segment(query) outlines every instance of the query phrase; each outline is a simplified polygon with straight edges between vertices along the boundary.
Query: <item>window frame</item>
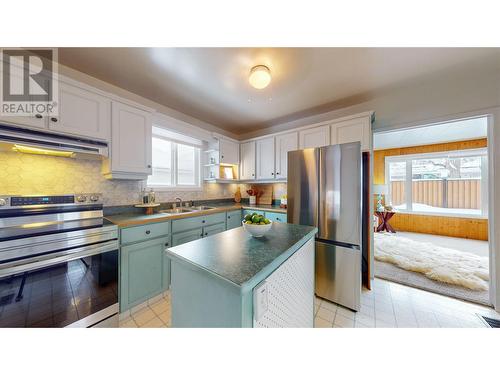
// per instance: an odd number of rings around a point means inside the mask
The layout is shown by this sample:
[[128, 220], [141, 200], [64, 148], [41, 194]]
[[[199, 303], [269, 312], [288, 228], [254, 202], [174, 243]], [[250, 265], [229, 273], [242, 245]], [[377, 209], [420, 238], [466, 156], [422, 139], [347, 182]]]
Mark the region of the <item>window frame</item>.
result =
[[[468, 149], [449, 151], [412, 154], [391, 156], [386, 156], [384, 161], [385, 169], [385, 183], [388, 187], [388, 192], [387, 197], [389, 202], [392, 202], [392, 188], [389, 175], [390, 171], [389, 166], [390, 162], [406, 162], [405, 193], [405, 197], [406, 209], [399, 209], [395, 212], [427, 216], [434, 216], [485, 219], [488, 219], [488, 148], [475, 148], [473, 149]], [[438, 158], [443, 157], [447, 158], [462, 157], [468, 156], [481, 156], [481, 213], [479, 214], [437, 212], [421, 211], [413, 210], [412, 184], [413, 180], [412, 165], [413, 160]]]
[[[162, 136], [154, 133], [151, 138], [157, 138], [171, 143], [171, 185], [157, 184], [151, 184], [146, 179], [146, 184], [147, 188], [152, 188], [157, 191], [202, 191], [201, 170], [201, 147], [167, 137]], [[195, 164], [194, 175], [195, 183], [194, 185], [184, 184], [178, 184], [178, 156], [177, 149], [179, 144], [192, 147], [196, 150], [195, 155]], [[152, 161], [153, 165], [152, 171], [154, 171], [154, 161]]]

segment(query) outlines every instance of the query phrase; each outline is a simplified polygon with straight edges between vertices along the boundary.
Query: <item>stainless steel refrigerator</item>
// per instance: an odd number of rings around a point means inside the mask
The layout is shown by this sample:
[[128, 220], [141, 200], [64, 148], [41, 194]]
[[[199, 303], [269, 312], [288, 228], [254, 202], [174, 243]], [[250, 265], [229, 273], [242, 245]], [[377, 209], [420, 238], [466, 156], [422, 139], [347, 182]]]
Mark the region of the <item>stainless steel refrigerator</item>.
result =
[[287, 197], [288, 201], [287, 215], [289, 223], [317, 226], [315, 268], [315, 292], [318, 296], [357, 311], [360, 306], [361, 282], [362, 194], [362, 157], [359, 142], [300, 150], [288, 153]]

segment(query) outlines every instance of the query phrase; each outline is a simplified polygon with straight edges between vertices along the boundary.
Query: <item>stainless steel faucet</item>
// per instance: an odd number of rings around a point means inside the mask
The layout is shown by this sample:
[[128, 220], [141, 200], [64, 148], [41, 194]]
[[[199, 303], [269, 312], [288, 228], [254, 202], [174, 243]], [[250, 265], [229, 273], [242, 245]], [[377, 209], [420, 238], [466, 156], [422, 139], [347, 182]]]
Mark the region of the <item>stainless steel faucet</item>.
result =
[[[179, 201], [179, 207], [182, 207], [182, 199], [178, 197], [176, 198], [175, 199], [176, 202]], [[175, 202], [173, 205], [174, 208], [177, 207]]]

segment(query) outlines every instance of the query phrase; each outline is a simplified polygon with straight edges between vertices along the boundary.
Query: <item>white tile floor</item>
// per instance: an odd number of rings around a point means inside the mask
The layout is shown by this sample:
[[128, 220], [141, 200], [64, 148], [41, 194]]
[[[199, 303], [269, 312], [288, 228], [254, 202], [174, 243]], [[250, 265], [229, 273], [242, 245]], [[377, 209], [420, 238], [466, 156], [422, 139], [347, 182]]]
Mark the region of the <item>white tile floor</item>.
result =
[[[356, 313], [343, 307], [319, 298], [315, 298], [315, 328], [411, 328], [415, 327], [427, 328], [450, 328], [461, 327], [480, 328], [485, 326], [475, 313], [500, 319], [500, 315], [492, 309], [416, 289], [375, 278], [372, 291], [363, 290], [360, 311]], [[153, 300], [128, 314], [120, 316], [120, 327], [127, 328], [165, 328], [170, 326], [170, 316], [171, 312], [170, 295], [166, 294]]]
[[379, 279], [374, 279], [373, 291], [363, 290], [360, 311], [356, 313], [343, 307], [319, 298], [315, 298], [315, 328], [322, 328], [330, 327], [335, 328], [418, 328], [456, 328], [460, 327], [481, 328], [486, 326], [475, 313], [500, 319], [500, 314], [496, 313], [493, 309], [416, 289]]
[[120, 328], [166, 328], [170, 326], [171, 307], [170, 302], [170, 293], [165, 293], [165, 294], [149, 301], [147, 303], [143, 304], [137, 309], [132, 309], [131, 311], [121, 315], [119, 324]]

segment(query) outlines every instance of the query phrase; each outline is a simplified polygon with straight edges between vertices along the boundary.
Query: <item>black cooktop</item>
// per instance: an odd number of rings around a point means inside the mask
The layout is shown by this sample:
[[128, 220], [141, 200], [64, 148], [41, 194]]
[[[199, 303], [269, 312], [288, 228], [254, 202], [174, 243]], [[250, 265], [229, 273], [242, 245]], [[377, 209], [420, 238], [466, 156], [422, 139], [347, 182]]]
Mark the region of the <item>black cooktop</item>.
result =
[[101, 228], [106, 226], [115, 225], [104, 218], [95, 218], [93, 219], [88, 219], [51, 223], [41, 223], [27, 224], [20, 226], [0, 229], [0, 242], [20, 239], [24, 238], [41, 236], [60, 233], [96, 228]]

